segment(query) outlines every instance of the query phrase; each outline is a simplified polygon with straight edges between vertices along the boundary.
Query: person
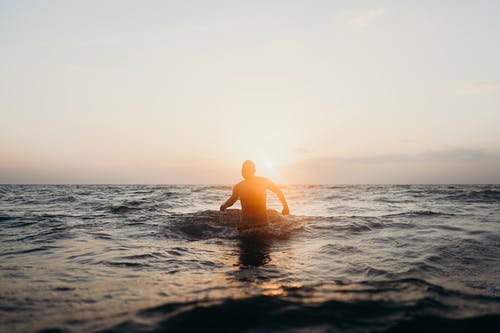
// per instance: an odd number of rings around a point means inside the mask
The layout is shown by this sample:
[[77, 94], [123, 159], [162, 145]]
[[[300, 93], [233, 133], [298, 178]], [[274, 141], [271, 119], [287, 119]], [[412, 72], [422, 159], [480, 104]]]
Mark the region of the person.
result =
[[243, 163], [241, 173], [244, 179], [233, 187], [232, 194], [228, 200], [224, 204], [220, 206], [220, 211], [223, 211], [230, 207], [239, 199], [241, 203], [241, 216], [239, 228], [241, 229], [246, 227], [261, 226], [267, 224], [268, 213], [266, 205], [266, 193], [268, 189], [275, 193], [283, 205], [282, 214], [289, 215], [289, 208], [284, 195], [278, 186], [269, 179], [255, 176], [256, 168], [254, 162], [247, 160]]

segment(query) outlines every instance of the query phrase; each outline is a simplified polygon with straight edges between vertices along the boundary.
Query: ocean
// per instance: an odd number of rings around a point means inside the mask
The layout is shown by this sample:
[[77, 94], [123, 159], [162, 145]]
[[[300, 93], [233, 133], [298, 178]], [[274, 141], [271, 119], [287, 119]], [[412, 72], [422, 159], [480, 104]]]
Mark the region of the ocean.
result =
[[[404, 185], [286, 186], [283, 191], [289, 202], [291, 215], [264, 228], [238, 232], [239, 203], [222, 214], [217, 209], [231, 194], [231, 186], [174, 185], [0, 185], [0, 332], [408, 332], [498, 332], [500, 324], [500, 185]], [[269, 192], [268, 207], [281, 211], [280, 202]]]

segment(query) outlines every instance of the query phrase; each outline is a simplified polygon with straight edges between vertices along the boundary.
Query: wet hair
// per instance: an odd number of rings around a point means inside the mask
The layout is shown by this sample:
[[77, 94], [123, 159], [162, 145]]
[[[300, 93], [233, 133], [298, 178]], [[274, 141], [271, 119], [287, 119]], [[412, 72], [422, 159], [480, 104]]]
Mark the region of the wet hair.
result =
[[250, 160], [247, 160], [243, 162], [242, 167], [242, 176], [245, 178], [249, 178], [247, 177], [253, 176], [256, 170], [255, 164], [254, 162]]
[[245, 160], [242, 165], [242, 167], [246, 167], [247, 168], [251, 167], [251, 168], [255, 169], [255, 163], [253, 161], [249, 160]]

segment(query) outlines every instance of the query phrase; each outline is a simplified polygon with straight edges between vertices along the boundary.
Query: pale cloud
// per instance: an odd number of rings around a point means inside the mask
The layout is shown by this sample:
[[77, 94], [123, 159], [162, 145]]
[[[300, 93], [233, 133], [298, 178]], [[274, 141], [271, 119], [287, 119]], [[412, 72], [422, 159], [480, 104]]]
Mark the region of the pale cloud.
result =
[[421, 152], [417, 154], [394, 154], [376, 155], [360, 157], [348, 158], [343, 159], [344, 161], [369, 164], [374, 163], [395, 163], [418, 162], [466, 162], [483, 161], [498, 158], [497, 156], [488, 153], [483, 149], [475, 149], [450, 147], [452, 148], [448, 148], [437, 150], [429, 150]]
[[431, 150], [423, 152], [417, 155], [416, 158], [420, 160], [442, 162], [454, 162], [458, 161], [465, 162], [469, 162], [484, 161], [494, 159], [498, 159], [498, 157], [494, 155], [488, 153], [483, 149], [454, 148], [448, 148], [450, 149], [438, 150]]
[[345, 21], [351, 26], [355, 28], [363, 28], [368, 26], [372, 24], [381, 17], [387, 13], [387, 10], [383, 8], [377, 8], [373, 9], [369, 9], [354, 11], [347, 11], [340, 13], [340, 18]]
[[285, 177], [289, 183], [323, 184], [327, 183], [336, 184], [362, 184], [385, 183], [389, 184], [442, 183], [500, 183], [500, 156], [488, 152], [483, 149], [455, 148], [444, 148], [446, 149], [424, 151], [417, 154], [393, 154], [352, 157], [337, 157], [333, 156], [320, 158], [305, 159], [301, 162], [290, 166], [284, 171]]
[[475, 81], [464, 83], [460, 86], [457, 90], [459, 94], [483, 94], [500, 93], [500, 80], [478, 80], [480, 81]]

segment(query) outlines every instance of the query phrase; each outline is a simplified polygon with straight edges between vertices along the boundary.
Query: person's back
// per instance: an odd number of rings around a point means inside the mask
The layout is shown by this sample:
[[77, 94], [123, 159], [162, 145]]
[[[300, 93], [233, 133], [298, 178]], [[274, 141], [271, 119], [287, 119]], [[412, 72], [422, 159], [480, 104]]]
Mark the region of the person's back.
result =
[[248, 225], [259, 225], [267, 223], [266, 191], [268, 189], [274, 192], [282, 202], [283, 208], [282, 214], [285, 215], [289, 214], [288, 206], [285, 197], [279, 188], [271, 181], [265, 178], [255, 176], [254, 174], [256, 170], [253, 161], [244, 161], [242, 168], [242, 175], [245, 179], [233, 187], [233, 192], [231, 196], [220, 208], [221, 212], [235, 203], [239, 198], [240, 200], [242, 209], [241, 214], [241, 222]]
[[253, 177], [253, 178], [244, 180], [237, 185], [242, 209], [242, 220], [247, 221], [254, 221], [259, 222], [267, 220], [266, 194], [268, 186], [267, 185], [267, 179], [259, 177]]

